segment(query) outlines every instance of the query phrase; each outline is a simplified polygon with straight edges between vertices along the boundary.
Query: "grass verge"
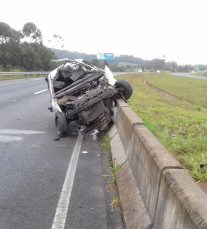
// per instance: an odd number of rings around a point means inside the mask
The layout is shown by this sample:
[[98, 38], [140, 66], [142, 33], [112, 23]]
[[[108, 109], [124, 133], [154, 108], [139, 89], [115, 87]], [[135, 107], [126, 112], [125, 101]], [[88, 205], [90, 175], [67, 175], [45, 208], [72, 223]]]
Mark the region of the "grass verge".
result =
[[159, 74], [152, 74], [148, 80], [149, 83], [164, 91], [183, 99], [187, 100], [191, 102], [196, 106], [207, 107], [207, 99], [206, 95], [207, 89], [207, 80], [196, 79], [178, 76], [170, 75], [167, 73], [163, 73]]
[[198, 76], [207, 77], [207, 72], [203, 73], [194, 73], [191, 75]]
[[120, 167], [120, 165], [119, 164], [114, 167], [113, 164], [110, 149], [110, 143], [111, 139], [109, 138], [108, 134], [105, 134], [103, 137], [103, 141], [101, 145], [103, 150], [105, 150], [108, 154], [108, 165], [110, 166], [111, 172], [110, 174], [102, 175], [102, 177], [109, 180], [113, 187], [116, 194], [114, 197], [113, 201], [111, 202], [110, 206], [114, 208], [122, 206], [121, 205], [120, 198], [118, 194], [118, 189], [116, 179], [116, 174], [115, 176], [116, 170], [117, 172]]
[[[162, 144], [182, 165], [191, 175], [196, 181], [207, 180], [207, 174], [202, 174], [200, 168], [200, 164], [207, 164], [207, 113], [206, 109], [198, 109], [193, 105], [162, 95], [143, 83], [143, 81], [147, 76], [150, 80], [150, 84], [154, 84], [158, 87], [164, 88], [166, 92], [177, 95], [189, 95], [186, 99], [190, 100], [191, 96], [190, 91], [198, 90], [199, 85], [207, 89], [207, 81], [201, 83], [187, 78], [170, 76], [166, 73], [160, 74], [156, 74], [152, 73], [148, 74], [134, 74], [127, 74], [116, 77], [118, 78], [122, 78], [129, 81], [133, 88], [133, 95], [128, 101], [129, 105], [145, 123], [146, 126]], [[202, 94], [197, 95], [195, 93], [195, 101], [199, 101], [198, 97]], [[191, 84], [188, 82], [189, 80], [194, 82]], [[173, 90], [176, 88], [175, 93]], [[172, 89], [170, 87], [172, 84]]]

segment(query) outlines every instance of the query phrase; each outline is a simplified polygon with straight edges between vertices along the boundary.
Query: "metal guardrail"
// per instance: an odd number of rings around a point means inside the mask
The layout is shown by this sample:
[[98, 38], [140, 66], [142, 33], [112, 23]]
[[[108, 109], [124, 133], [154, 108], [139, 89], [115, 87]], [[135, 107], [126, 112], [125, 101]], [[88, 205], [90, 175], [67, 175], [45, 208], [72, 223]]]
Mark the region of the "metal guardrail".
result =
[[5, 76], [20, 75], [45, 75], [49, 73], [50, 72], [0, 72], [0, 76]]
[[0, 80], [8, 80], [26, 78], [33, 78], [38, 77], [38, 74], [40, 78], [42, 76], [40, 75], [45, 76], [49, 73], [51, 72], [0, 72]]

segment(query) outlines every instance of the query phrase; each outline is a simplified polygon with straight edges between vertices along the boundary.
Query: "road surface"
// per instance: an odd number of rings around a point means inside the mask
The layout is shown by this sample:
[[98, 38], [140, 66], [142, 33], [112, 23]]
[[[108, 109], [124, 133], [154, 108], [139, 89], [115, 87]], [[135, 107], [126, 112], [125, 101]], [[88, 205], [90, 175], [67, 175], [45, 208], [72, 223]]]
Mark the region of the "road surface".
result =
[[54, 121], [54, 114], [47, 109], [50, 105], [49, 98], [49, 94], [44, 78], [24, 80], [0, 81], [0, 182], [0, 228], [5, 229], [72, 229], [76, 228], [81, 229], [98, 229], [115, 228], [120, 229], [124, 228], [123, 221], [120, 213], [111, 208], [110, 204], [113, 199], [111, 187], [106, 179], [102, 178], [102, 175], [110, 173], [108, 166], [108, 155], [101, 150], [101, 139], [93, 140], [86, 138], [82, 139], [77, 133], [78, 126], [74, 123], [70, 123], [68, 132], [69, 136], [58, 141], [53, 140], [57, 138]]

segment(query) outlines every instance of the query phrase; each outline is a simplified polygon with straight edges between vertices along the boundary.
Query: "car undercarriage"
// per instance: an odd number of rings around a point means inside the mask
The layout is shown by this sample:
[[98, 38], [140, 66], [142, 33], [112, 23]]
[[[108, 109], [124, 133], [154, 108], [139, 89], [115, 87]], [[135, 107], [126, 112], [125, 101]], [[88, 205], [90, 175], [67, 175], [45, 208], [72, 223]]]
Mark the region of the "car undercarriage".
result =
[[107, 127], [111, 119], [111, 115], [113, 115], [112, 108], [114, 107], [116, 98], [122, 98], [125, 100], [129, 99], [132, 93], [131, 85], [126, 81], [122, 79], [116, 80], [107, 66], [104, 70], [100, 69], [84, 60], [67, 60], [65, 63], [50, 73], [47, 78], [49, 89], [51, 96], [52, 110], [55, 111], [55, 122], [58, 136], [62, 137], [67, 135], [68, 124], [72, 121], [74, 121], [82, 126], [82, 130], [87, 133], [95, 129], [99, 132], [103, 132]]

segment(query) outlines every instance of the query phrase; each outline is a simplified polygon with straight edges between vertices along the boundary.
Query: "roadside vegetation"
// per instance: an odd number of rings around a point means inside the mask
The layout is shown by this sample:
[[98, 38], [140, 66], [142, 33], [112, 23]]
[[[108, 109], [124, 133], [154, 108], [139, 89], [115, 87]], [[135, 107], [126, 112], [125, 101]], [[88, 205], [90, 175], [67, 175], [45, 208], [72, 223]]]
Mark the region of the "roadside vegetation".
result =
[[89, 54], [69, 51], [64, 49], [64, 40], [62, 36], [55, 34], [48, 40], [50, 48], [43, 45], [43, 36], [41, 32], [34, 23], [30, 22], [25, 23], [22, 29], [18, 31], [14, 29], [4, 22], [0, 22], [0, 71], [14, 71], [14, 69], [18, 69], [21, 71], [48, 71], [57, 67], [57, 64], [51, 63], [51, 59], [61, 58], [76, 59], [85, 59], [98, 67], [102, 68], [106, 65], [110, 67], [113, 72], [133, 72], [135, 68], [144, 70], [146, 69], [150, 69], [150, 71], [163, 71], [163, 70], [175, 72], [191, 72], [196, 69], [196, 71], [201, 71], [205, 69], [206, 65], [180, 65], [173, 61], [166, 61], [164, 56], [150, 60], [145, 60], [142, 58], [131, 55], [124, 55], [114, 56], [114, 60], [97, 60], [97, 54]]
[[[43, 45], [43, 37], [41, 31], [37, 28], [35, 24], [31, 22], [25, 23], [21, 31], [18, 31], [12, 28], [7, 24], [3, 22], [0, 22], [0, 71], [37, 71], [37, 70], [41, 71], [45, 71], [52, 70], [55, 65], [51, 63], [51, 59], [56, 59], [54, 52], [49, 48]], [[58, 35], [54, 35], [56, 39]]]
[[110, 150], [110, 143], [111, 139], [109, 137], [107, 133], [103, 136], [103, 137], [101, 146], [104, 151], [108, 154], [108, 164], [110, 168], [111, 172], [108, 174], [106, 174], [102, 175], [103, 178], [108, 179], [112, 186], [113, 186], [114, 192], [113, 199], [110, 205], [110, 207], [112, 207], [119, 208], [121, 205], [120, 197], [119, 197], [117, 184], [116, 179], [116, 174], [115, 176], [116, 171], [120, 168], [120, 165], [119, 164], [114, 167], [113, 165], [112, 158]]
[[[196, 181], [207, 180], [207, 173], [202, 174], [200, 168], [200, 164], [207, 164], [207, 110], [203, 107], [207, 107], [206, 96], [207, 82], [203, 80], [190, 79], [188, 78], [171, 76], [166, 73], [157, 74], [153, 73], [137, 74], [127, 74], [116, 77], [119, 78], [123, 78], [131, 83], [133, 90], [133, 95], [128, 101], [129, 105], [145, 123], [146, 126], [164, 146], [182, 165], [191, 175]], [[164, 95], [156, 91], [144, 83], [144, 79], [145, 79], [157, 87], [171, 94], [189, 101], [193, 103], [192, 104], [173, 98]]]
[[171, 75], [168, 75], [170, 74], [163, 72], [165, 73], [155, 74], [151, 75], [147, 80], [150, 84], [155, 86], [160, 89], [177, 97], [188, 101], [193, 103], [195, 107], [206, 107], [207, 109], [207, 98], [206, 94], [207, 90], [207, 82], [206, 80], [194, 79], [190, 78]]

